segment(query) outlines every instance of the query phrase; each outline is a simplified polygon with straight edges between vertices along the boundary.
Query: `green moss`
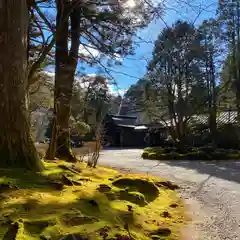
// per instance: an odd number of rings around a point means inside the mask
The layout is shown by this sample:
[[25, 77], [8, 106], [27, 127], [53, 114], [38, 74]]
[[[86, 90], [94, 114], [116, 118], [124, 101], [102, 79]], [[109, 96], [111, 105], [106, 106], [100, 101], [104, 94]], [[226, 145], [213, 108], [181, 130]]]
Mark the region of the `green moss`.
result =
[[116, 191], [107, 192], [106, 195], [110, 201], [117, 200], [128, 201], [135, 204], [140, 206], [144, 206], [148, 204], [147, 203], [144, 195], [138, 192], [130, 192], [127, 190], [117, 190], [119, 191], [114, 190]]
[[145, 149], [144, 152], [143, 152], [141, 157], [144, 159], [148, 158], [148, 154], [149, 154]]
[[116, 180], [111, 184], [119, 188], [125, 189], [126, 187], [128, 191], [131, 192], [138, 192], [143, 194], [145, 199], [149, 202], [155, 200], [158, 196], [159, 195], [159, 191], [156, 185], [152, 182], [148, 180], [142, 179], [125, 178], [121, 178]]
[[[119, 178], [119, 172], [114, 170], [100, 167], [95, 169], [87, 168], [85, 164], [80, 163], [76, 166], [81, 169], [81, 173], [74, 173], [68, 170], [71, 164], [60, 161], [56, 163], [50, 162], [45, 164], [46, 170], [40, 174], [36, 174], [19, 171], [0, 170], [0, 183], [7, 184], [10, 182], [14, 187], [0, 193], [0, 240], [9, 230], [12, 222], [22, 219], [21, 227], [17, 233], [19, 239], [27, 239], [31, 240], [44, 239], [58, 240], [64, 238], [68, 239], [72, 235], [76, 234], [96, 240], [102, 240], [104, 234], [108, 234], [106, 239], [117, 238], [117, 236], [128, 236], [128, 232], [124, 227], [127, 223], [132, 236], [136, 239], [143, 240], [151, 239], [150, 233], [163, 226], [167, 225], [171, 230], [173, 235], [178, 233], [184, 218], [185, 220], [184, 210], [180, 202], [179, 207], [171, 210], [169, 205], [180, 200], [174, 192], [166, 188], [158, 188], [153, 182], [162, 182], [162, 180], [157, 178], [144, 175], [129, 174]], [[74, 180], [91, 176], [91, 181], [84, 181], [81, 186], [67, 186], [62, 190], [53, 189], [49, 183], [49, 179], [57, 181], [62, 173]], [[165, 219], [161, 214], [167, 208], [172, 218]], [[106, 187], [107, 185], [109, 191], [100, 192], [97, 190], [101, 184]], [[113, 199], [109, 199], [107, 194], [112, 194]], [[67, 165], [66, 168], [58, 166], [63, 164]]]
[[151, 159], [157, 159], [158, 158], [158, 154], [154, 152], [150, 152], [149, 154], [148, 152], [148, 158]]

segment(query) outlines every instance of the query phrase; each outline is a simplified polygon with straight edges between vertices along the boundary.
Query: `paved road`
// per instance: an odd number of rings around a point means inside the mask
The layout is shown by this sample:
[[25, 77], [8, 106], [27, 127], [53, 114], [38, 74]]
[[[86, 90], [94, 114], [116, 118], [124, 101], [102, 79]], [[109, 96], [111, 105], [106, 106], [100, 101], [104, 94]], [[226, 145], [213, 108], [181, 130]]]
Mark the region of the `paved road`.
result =
[[200, 240], [240, 240], [240, 162], [213, 162], [209, 163], [205, 162], [192, 162], [188, 161], [172, 162], [161, 162], [148, 160], [144, 160], [140, 157], [142, 150], [134, 149], [129, 150], [106, 150], [102, 151], [99, 163], [113, 167], [127, 169], [138, 172], [150, 173], [171, 180], [180, 185], [181, 189], [180, 194], [188, 206], [194, 220], [194, 230], [189, 230], [186, 236], [187, 240], [193, 239]]

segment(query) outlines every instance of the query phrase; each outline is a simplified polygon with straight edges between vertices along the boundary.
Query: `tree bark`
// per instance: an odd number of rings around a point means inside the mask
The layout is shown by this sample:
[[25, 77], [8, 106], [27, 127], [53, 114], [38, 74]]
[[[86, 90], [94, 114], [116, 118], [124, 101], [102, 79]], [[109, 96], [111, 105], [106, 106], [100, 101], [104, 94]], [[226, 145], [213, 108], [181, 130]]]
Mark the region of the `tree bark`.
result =
[[1, 157], [0, 166], [13, 168], [18, 167], [36, 171], [40, 171], [43, 167], [36, 150], [30, 133], [30, 124], [28, 116], [27, 85], [27, 47], [28, 25], [28, 12], [26, 0], [0, 0], [0, 82], [0, 110], [1, 114], [0, 121], [0, 151]]
[[[57, 29], [59, 29], [56, 34], [56, 51], [55, 60], [56, 64], [55, 75], [55, 85], [54, 108], [55, 109], [54, 116], [55, 116], [54, 121], [52, 133], [51, 142], [47, 154], [47, 159], [53, 159], [56, 157], [71, 162], [76, 160], [72, 152], [71, 147], [70, 140], [69, 121], [71, 109], [70, 109], [74, 79], [78, 58], [78, 53], [80, 37], [79, 26], [80, 28], [80, 12], [78, 8], [76, 8], [70, 13], [71, 27], [71, 46], [70, 51], [68, 51], [69, 23], [67, 15], [69, 13], [68, 8], [71, 7], [66, 4], [58, 4], [57, 7], [58, 11], [57, 15]], [[61, 28], [58, 27], [61, 23]]]

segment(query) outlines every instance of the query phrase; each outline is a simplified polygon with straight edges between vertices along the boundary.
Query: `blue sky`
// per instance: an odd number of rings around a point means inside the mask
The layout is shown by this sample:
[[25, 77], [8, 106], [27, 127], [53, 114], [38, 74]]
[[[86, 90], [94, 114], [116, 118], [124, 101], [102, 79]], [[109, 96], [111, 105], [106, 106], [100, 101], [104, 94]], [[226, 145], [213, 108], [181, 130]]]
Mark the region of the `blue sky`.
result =
[[[118, 89], [121, 94], [131, 85], [135, 83], [139, 78], [143, 77], [146, 71], [146, 60], [151, 59], [151, 54], [154, 46], [154, 42], [157, 38], [162, 29], [167, 25], [169, 26], [177, 20], [182, 19], [194, 22], [198, 25], [204, 20], [214, 16], [217, 4], [217, 0], [196, 0], [194, 1], [189, 1], [190, 7], [185, 0], [185, 2], [181, 4], [177, 3], [174, 4], [168, 3], [164, 14], [163, 19], [158, 19], [153, 22], [146, 28], [142, 30], [137, 33], [138, 36], [145, 40], [145, 41], [139, 44], [135, 51], [136, 54], [133, 56], [129, 56], [124, 59], [121, 66], [115, 66], [111, 67], [112, 71], [111, 74], [114, 78], [116, 82], [118, 87], [113, 87], [115, 91]], [[85, 73], [90, 73], [90, 74], [99, 72], [99, 67], [90, 67], [85, 64]], [[202, 4], [201, 9], [199, 8], [199, 4]], [[199, 16], [199, 11], [201, 13]]]
[[[114, 71], [110, 71], [115, 83], [117, 83], [117, 86], [113, 85], [109, 88], [116, 94], [120, 93], [122, 95], [132, 84], [136, 83], [138, 79], [142, 78], [146, 72], [147, 60], [151, 59], [151, 55], [154, 47], [154, 42], [157, 38], [162, 29], [167, 26], [171, 26], [175, 21], [180, 19], [189, 21], [193, 22], [197, 25], [201, 23], [205, 19], [207, 19], [215, 15], [218, 0], [151, 0], [156, 3], [164, 2], [165, 6], [163, 9], [163, 15], [161, 19], [155, 20], [151, 23], [146, 28], [141, 30], [137, 32], [137, 36], [144, 40], [136, 47], [134, 56], [128, 56], [122, 61], [122, 65], [115, 65], [110, 68]], [[84, 71], [85, 74], [104, 74], [104, 71], [98, 66], [91, 67], [86, 64], [80, 63], [77, 70], [81, 73]], [[91, 51], [92, 55], [99, 53], [95, 51]], [[50, 71], [55, 71], [51, 67]], [[81, 50], [86, 52], [85, 48]], [[84, 70], [80, 68], [84, 66]], [[141, 41], [138, 38], [137, 40], [139, 42]], [[107, 77], [109, 76], [105, 74]]]

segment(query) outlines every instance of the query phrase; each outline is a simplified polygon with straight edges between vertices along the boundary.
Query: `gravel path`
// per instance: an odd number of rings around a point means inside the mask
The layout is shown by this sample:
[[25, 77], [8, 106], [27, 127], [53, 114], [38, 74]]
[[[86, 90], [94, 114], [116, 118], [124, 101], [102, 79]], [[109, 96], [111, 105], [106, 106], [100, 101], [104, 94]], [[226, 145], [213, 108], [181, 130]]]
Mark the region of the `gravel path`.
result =
[[207, 163], [208, 162], [192, 162], [188, 161], [168, 162], [161, 162], [141, 159], [141, 154], [142, 150], [135, 149], [129, 150], [105, 150], [101, 152], [99, 164], [107, 165], [118, 168], [127, 169], [138, 172], [143, 172], [169, 179], [180, 185], [181, 189], [180, 194], [187, 205], [190, 213], [193, 219], [193, 226], [186, 231], [184, 235], [186, 240], [235, 240], [240, 240], [240, 162], [227, 162], [223, 161]]

